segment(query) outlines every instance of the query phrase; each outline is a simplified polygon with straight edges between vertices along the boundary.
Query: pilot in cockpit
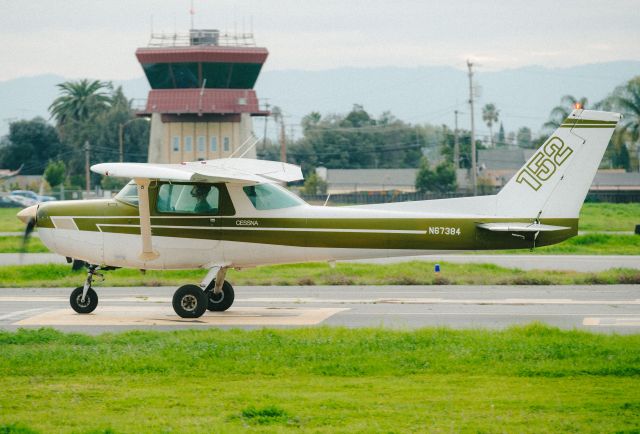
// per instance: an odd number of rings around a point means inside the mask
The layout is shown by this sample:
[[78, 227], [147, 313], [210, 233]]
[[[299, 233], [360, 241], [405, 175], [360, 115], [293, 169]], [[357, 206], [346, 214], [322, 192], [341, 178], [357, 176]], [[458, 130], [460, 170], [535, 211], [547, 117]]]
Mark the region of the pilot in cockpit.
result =
[[191, 191], [191, 196], [196, 198], [197, 202], [194, 208], [194, 212], [198, 214], [211, 212], [213, 209], [207, 201], [207, 197], [211, 189], [211, 185], [203, 184], [194, 185]]

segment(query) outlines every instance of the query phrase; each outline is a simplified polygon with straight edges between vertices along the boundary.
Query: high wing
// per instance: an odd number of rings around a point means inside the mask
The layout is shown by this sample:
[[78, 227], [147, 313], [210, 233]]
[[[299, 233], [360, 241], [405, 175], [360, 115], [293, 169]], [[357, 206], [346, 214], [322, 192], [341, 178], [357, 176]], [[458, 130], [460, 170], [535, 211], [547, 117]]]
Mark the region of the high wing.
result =
[[251, 184], [277, 182], [291, 182], [304, 179], [299, 166], [280, 162], [241, 158], [226, 158], [222, 159], [191, 162], [177, 164], [127, 163], [104, 163], [93, 165], [90, 170], [103, 175], [109, 176], [139, 179], [141, 178], [159, 180], [201, 182], [211, 183], [222, 182], [246, 184]]

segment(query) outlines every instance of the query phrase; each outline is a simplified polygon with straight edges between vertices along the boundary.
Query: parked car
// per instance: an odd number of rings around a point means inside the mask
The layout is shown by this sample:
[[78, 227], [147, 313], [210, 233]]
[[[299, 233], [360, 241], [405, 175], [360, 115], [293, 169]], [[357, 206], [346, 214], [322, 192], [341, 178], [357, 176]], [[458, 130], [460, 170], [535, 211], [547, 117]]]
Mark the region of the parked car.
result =
[[57, 200], [54, 196], [49, 196], [39, 195], [32, 191], [26, 190], [15, 190], [11, 192], [11, 195], [16, 196], [20, 196], [28, 198], [33, 200], [36, 202], [42, 202], [53, 201]]
[[14, 208], [18, 207], [23, 208], [34, 205], [38, 203], [34, 200], [23, 196], [15, 195], [3, 195], [0, 199], [0, 207], [5, 208]]

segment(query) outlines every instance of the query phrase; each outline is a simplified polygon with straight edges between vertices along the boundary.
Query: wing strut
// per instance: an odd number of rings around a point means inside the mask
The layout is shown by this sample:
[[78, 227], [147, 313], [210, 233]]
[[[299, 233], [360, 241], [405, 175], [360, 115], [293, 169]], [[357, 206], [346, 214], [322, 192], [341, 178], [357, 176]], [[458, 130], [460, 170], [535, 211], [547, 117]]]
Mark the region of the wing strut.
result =
[[139, 201], [140, 228], [142, 243], [142, 251], [139, 258], [144, 261], [150, 261], [156, 259], [159, 255], [158, 253], [153, 251], [152, 244], [150, 216], [149, 197], [148, 188], [151, 181], [147, 178], [134, 178], [137, 186]]

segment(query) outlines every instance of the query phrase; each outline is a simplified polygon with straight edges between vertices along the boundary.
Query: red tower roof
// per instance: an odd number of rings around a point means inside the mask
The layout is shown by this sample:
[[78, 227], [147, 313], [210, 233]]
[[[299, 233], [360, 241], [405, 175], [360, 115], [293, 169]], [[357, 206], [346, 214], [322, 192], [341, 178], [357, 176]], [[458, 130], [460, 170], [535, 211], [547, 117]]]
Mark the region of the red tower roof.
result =
[[145, 110], [139, 113], [143, 115], [150, 115], [151, 113], [172, 114], [233, 114], [248, 113], [255, 116], [266, 116], [268, 112], [261, 110], [254, 90], [219, 89], [181, 89], [177, 90], [169, 89], [150, 90]]
[[150, 47], [140, 48], [136, 50], [136, 57], [141, 64], [162, 63], [207, 62], [216, 63], [247, 63], [264, 64], [268, 55], [267, 49], [260, 47], [237, 47], [215, 46], [205, 46], [172, 47]]

